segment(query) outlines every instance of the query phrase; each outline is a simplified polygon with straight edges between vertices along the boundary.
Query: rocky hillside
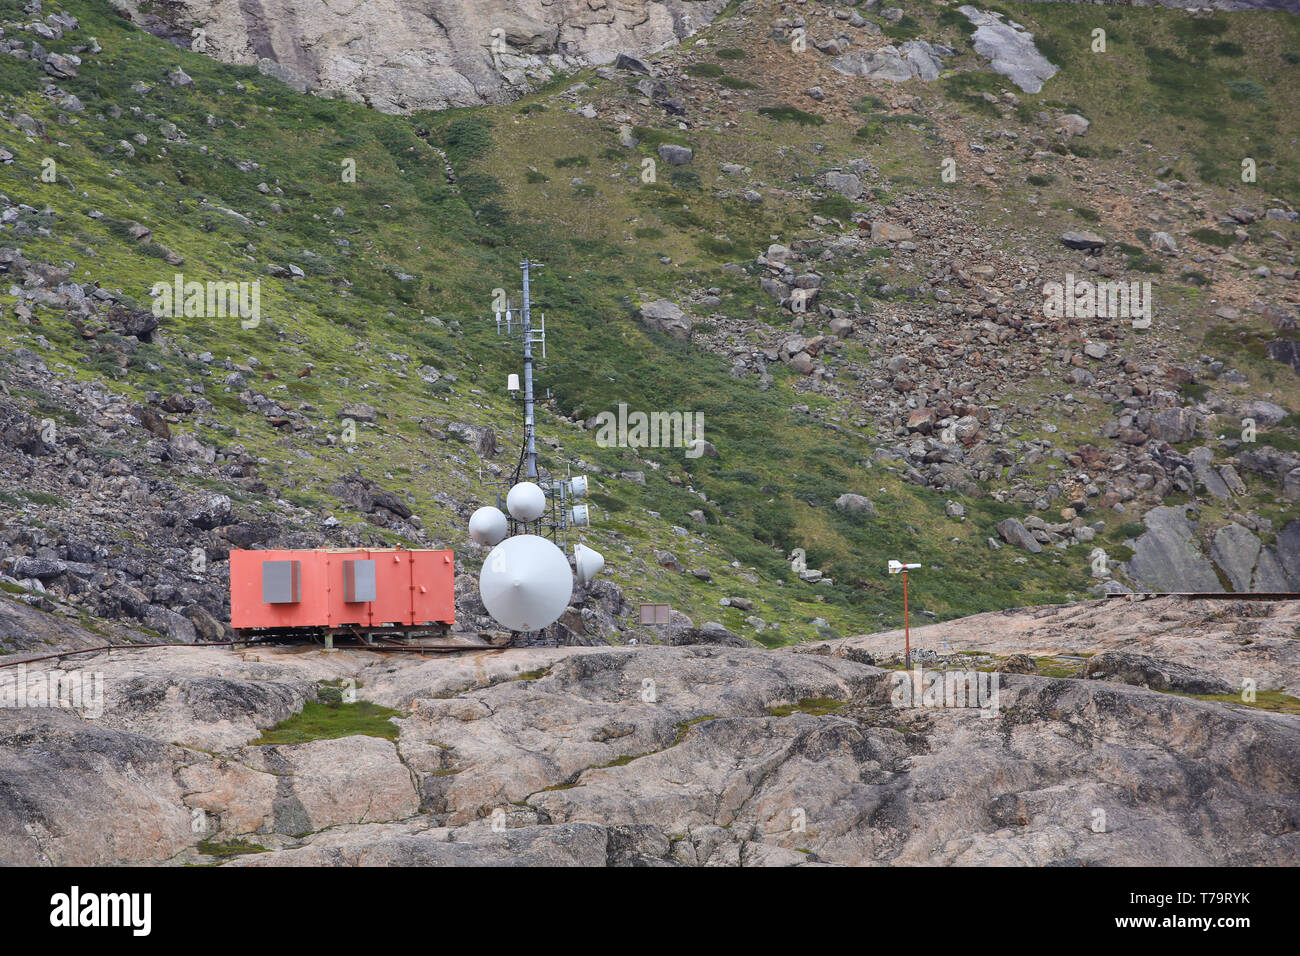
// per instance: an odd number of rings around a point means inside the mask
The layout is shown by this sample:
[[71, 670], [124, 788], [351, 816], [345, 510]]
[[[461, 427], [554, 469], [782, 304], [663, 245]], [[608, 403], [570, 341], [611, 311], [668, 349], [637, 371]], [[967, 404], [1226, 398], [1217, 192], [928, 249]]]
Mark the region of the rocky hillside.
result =
[[[0, 709], [0, 861], [13, 864], [442, 865], [759, 865], [850, 864], [1061, 865], [1294, 865], [1300, 862], [1300, 701], [1277, 690], [1300, 686], [1300, 613], [1293, 604], [1197, 602], [1168, 598], [1022, 610], [932, 626], [916, 633], [926, 668], [999, 670], [996, 711], [899, 707], [894, 700], [901, 635], [874, 635], [780, 650], [717, 646], [492, 650], [435, 660], [316, 650], [181, 648], [125, 651], [67, 659], [63, 666], [102, 675], [104, 711], [93, 721], [70, 709]], [[39, 630], [39, 611], [6, 608]], [[1242, 678], [1258, 684], [1252, 703], [1243, 703]]]
[[[684, 42], [646, 52], [686, 29], [629, 41], [622, 57], [584, 53], [520, 100], [482, 86], [485, 108], [383, 113], [340, 97], [344, 83], [305, 94], [239, 47], [177, 48], [184, 4], [115, 10], [99, 3], [0, 0], [0, 270], [4, 270], [0, 418], [0, 586], [17, 599], [93, 629], [183, 641], [227, 635], [226, 555], [231, 547], [400, 544], [457, 548], [459, 623], [468, 634], [494, 628], [473, 595], [480, 553], [465, 539], [464, 522], [514, 461], [520, 416], [501, 386], [519, 360], [491, 323], [494, 289], [515, 290], [522, 255], [545, 259], [534, 285], [551, 333], [541, 422], [546, 466], [595, 476], [596, 524], [585, 537], [608, 557], [605, 580], [576, 598], [557, 636], [568, 643], [725, 641], [774, 647], [901, 625], [900, 582], [882, 572], [889, 557], [914, 560], [913, 613], [935, 619], [1124, 590], [1300, 589], [1300, 335], [1296, 332], [1297, 136], [1297, 23], [1291, 15], [1042, 4], [736, 4], [693, 21]], [[597, 415], [620, 408], [703, 415], [705, 454], [602, 443]], [[185, 281], [258, 284], [258, 320], [157, 305], [178, 275]], [[1053, 310], [1049, 287], [1073, 281], [1138, 283], [1133, 315]], [[675, 624], [656, 634], [633, 624], [639, 601], [672, 603]], [[267, 20], [266, 43], [295, 32], [269, 4]], [[35, 638], [13, 634], [0, 650], [26, 649]]]
[[[438, 2], [418, 4], [397, 0], [337, 8], [325, 2], [249, 2], [245, 0], [112, 0], [110, 5], [153, 34], [178, 45], [231, 63], [252, 65], [302, 91], [322, 89], [391, 113], [505, 102], [580, 67], [615, 63], [620, 56], [640, 56], [690, 36], [736, 5], [720, 0], [569, 0], [560, 3], [517, 0], [497, 3]], [[1159, 6], [1219, 10], [1280, 10], [1300, 14], [1297, 0], [1157, 0]]]
[[324, 2], [221, 0], [115, 0], [110, 5], [157, 36], [229, 63], [249, 64], [299, 90], [326, 90], [390, 113], [506, 102], [556, 77], [586, 66], [613, 63], [620, 54], [635, 54], [658, 49], [707, 25], [726, 4], [726, 0], [500, 0], [490, 3], [448, 0], [419, 3], [397, 0], [337, 6]]

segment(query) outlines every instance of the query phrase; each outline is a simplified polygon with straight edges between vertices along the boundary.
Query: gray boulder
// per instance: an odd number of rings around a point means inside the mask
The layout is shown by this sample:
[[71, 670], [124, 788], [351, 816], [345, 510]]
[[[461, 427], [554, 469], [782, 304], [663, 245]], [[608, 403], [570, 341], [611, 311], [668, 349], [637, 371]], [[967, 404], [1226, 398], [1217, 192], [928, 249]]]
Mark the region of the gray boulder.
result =
[[1060, 241], [1068, 248], [1084, 251], [1094, 251], [1102, 249], [1106, 244], [1106, 240], [1098, 234], [1088, 231], [1068, 231], [1060, 237]]
[[378, 414], [374, 407], [365, 403], [351, 403], [342, 407], [339, 413], [339, 418], [350, 418], [356, 421], [370, 423], [376, 422]]
[[682, 166], [690, 163], [693, 158], [693, 150], [688, 147], [672, 144], [663, 144], [658, 149], [659, 158], [673, 166]]
[[1194, 438], [1199, 418], [1196, 412], [1190, 408], [1183, 407], [1164, 409], [1153, 414], [1145, 430], [1151, 438], [1176, 444], [1189, 441]]
[[57, 79], [69, 79], [78, 77], [78, 68], [81, 64], [81, 60], [77, 56], [52, 53], [47, 56], [44, 66], [45, 72]]
[[232, 512], [232, 501], [227, 495], [211, 495], [197, 507], [191, 510], [187, 516], [187, 520], [196, 527], [206, 531], [228, 523]]
[[1103, 651], [1090, 658], [1085, 665], [1084, 672], [1086, 677], [1120, 682], [1162, 691], [1189, 694], [1229, 694], [1234, 692], [1234, 687], [1214, 674], [1183, 664], [1150, 656], [1119, 651]]
[[1069, 136], [1081, 136], [1087, 133], [1090, 126], [1090, 121], [1078, 114], [1067, 114], [1058, 119], [1058, 128], [1062, 130]]
[[193, 644], [197, 639], [197, 633], [191, 620], [180, 613], [169, 608], [151, 605], [146, 610], [144, 618], [145, 626], [176, 642]]
[[900, 51], [916, 78], [927, 82], [935, 80], [939, 77], [942, 67], [939, 61], [939, 53], [930, 44], [923, 40], [911, 40], [901, 44]]
[[1211, 494], [1221, 500], [1228, 500], [1234, 492], [1221, 472], [1213, 469], [1213, 450], [1207, 447], [1200, 447], [1191, 451], [1188, 457], [1191, 461], [1193, 473], [1198, 482]]
[[666, 334], [675, 339], [684, 340], [691, 336], [692, 322], [680, 307], [665, 299], [659, 299], [652, 302], [642, 305], [639, 313], [642, 323], [656, 331]]
[[1272, 402], [1259, 400], [1246, 403], [1240, 410], [1241, 417], [1254, 419], [1258, 426], [1269, 427], [1275, 425], [1287, 415], [1286, 409]]
[[972, 38], [976, 53], [990, 60], [990, 69], [1007, 77], [1026, 93], [1039, 93], [1045, 81], [1056, 74], [1059, 68], [1046, 59], [1035, 47], [1033, 34], [1004, 21], [999, 14], [984, 12], [967, 4], [958, 9], [976, 28]]
[[833, 171], [827, 173], [825, 179], [827, 188], [834, 190], [849, 200], [856, 200], [862, 195], [863, 189], [860, 179], [856, 174]]
[[1006, 518], [995, 526], [1000, 537], [1008, 543], [1035, 554], [1042, 552], [1042, 546], [1034, 536], [1022, 522], [1014, 518]]
[[169, 444], [169, 449], [174, 457], [189, 458], [196, 458], [210, 464], [215, 461], [215, 449], [200, 442], [196, 436], [190, 433], [177, 432], [172, 434]]
[[1208, 592], [1223, 590], [1211, 563], [1200, 550], [1194, 534], [1195, 528], [1185, 515], [1185, 506], [1160, 506], [1150, 510], [1144, 517], [1146, 531], [1136, 540], [1133, 558], [1127, 564], [1127, 574], [1137, 583], [1149, 590]]
[[877, 517], [877, 512], [872, 502], [864, 496], [852, 493], [845, 493], [835, 500], [835, 507], [843, 513], [857, 517]]
[[665, 642], [675, 646], [708, 645], [739, 647], [748, 647], [749, 643], [717, 622], [706, 622], [702, 626], [683, 629], [670, 629]]
[[495, 431], [492, 427], [475, 425], [461, 422], [450, 422], [447, 426], [448, 434], [471, 446], [480, 457], [491, 458], [495, 456], [497, 451]]
[[1287, 524], [1278, 534], [1272, 546], [1272, 551], [1283, 573], [1290, 583], [1289, 589], [1300, 590], [1300, 519], [1296, 519]]
[[660, 566], [670, 570], [679, 572], [683, 570], [681, 563], [673, 553], [665, 550], [656, 552], [655, 558], [656, 563]]
[[1300, 466], [1300, 456], [1281, 452], [1267, 445], [1259, 445], [1249, 448], [1244, 447], [1237, 452], [1238, 464], [1246, 470], [1280, 482], [1284, 481], [1287, 474]]
[[51, 580], [62, 576], [69, 570], [66, 563], [57, 559], [26, 556], [21, 556], [13, 560], [10, 573], [16, 579], [34, 578], [43, 581]]
[[1173, 236], [1166, 232], [1161, 231], [1153, 233], [1150, 238], [1150, 245], [1157, 251], [1173, 255], [1178, 253], [1178, 248], [1177, 243]]
[[646, 75], [653, 75], [654, 71], [652, 67], [647, 61], [626, 52], [619, 52], [614, 64], [615, 69]]
[[877, 51], [853, 51], [831, 61], [831, 67], [837, 71], [848, 75], [892, 82], [904, 82], [917, 76], [915, 67], [893, 46], [887, 46]]
[[1247, 591], [1251, 589], [1253, 571], [1256, 567], [1261, 551], [1261, 542], [1255, 534], [1239, 524], [1232, 523], [1221, 528], [1215, 533], [1211, 549], [1211, 556], [1214, 562], [1225, 574], [1236, 591]]
[[1291, 581], [1288, 577], [1286, 571], [1275, 547], [1271, 546], [1262, 548], [1253, 574], [1251, 590], [1267, 592], [1272, 591], [1288, 591], [1300, 589], [1300, 583]]

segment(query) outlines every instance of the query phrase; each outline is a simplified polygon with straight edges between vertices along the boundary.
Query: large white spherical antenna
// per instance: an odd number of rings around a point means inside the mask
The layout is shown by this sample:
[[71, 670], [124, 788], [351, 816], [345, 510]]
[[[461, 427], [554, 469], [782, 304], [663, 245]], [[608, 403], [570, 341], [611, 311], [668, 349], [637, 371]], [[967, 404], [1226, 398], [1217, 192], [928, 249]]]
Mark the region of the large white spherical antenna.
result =
[[517, 535], [504, 540], [491, 551], [484, 563], [480, 577], [480, 595], [489, 614], [504, 627], [517, 631], [538, 630], [551, 624], [564, 612], [572, 595], [573, 577], [564, 553], [551, 541], [535, 535]]
[[574, 560], [577, 578], [580, 584], [586, 585], [603, 569], [605, 562], [602, 554], [594, 549], [579, 543], [574, 545]]
[[495, 507], [487, 506], [478, 508], [472, 515], [469, 522], [469, 532], [472, 540], [481, 545], [494, 546], [504, 539], [508, 533], [508, 523], [505, 514]]
[[535, 520], [541, 516], [545, 510], [546, 504], [545, 494], [537, 484], [530, 482], [520, 482], [512, 487], [507, 494], [507, 510], [517, 521], [528, 522]]

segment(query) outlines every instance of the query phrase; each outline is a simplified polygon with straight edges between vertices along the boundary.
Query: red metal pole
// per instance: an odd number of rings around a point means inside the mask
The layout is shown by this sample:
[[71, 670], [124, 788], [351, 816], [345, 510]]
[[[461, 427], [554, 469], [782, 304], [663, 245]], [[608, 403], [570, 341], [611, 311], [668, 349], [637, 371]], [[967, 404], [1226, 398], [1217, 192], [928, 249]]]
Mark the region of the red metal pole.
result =
[[910, 631], [908, 611], [908, 576], [905, 568], [902, 572], [903, 579], [905, 627], [905, 667], [910, 668]]

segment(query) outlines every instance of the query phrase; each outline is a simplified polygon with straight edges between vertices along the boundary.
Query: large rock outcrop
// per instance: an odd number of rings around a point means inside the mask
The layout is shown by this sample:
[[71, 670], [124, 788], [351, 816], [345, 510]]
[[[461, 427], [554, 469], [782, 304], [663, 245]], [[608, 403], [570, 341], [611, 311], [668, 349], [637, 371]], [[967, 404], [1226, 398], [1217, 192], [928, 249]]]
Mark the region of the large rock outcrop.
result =
[[[1028, 609], [915, 629], [913, 647], [952, 645], [948, 665], [961, 669], [989, 651], [1094, 653], [1095, 680], [1002, 673], [993, 709], [900, 706], [894, 695], [899, 674], [871, 665], [899, 648], [901, 634], [868, 635], [774, 651], [727, 646], [519, 649], [428, 660], [284, 648], [143, 650], [74, 658], [81, 670], [103, 672], [106, 710], [98, 720], [68, 709], [0, 708], [0, 864], [210, 863], [210, 853], [229, 847], [240, 865], [702, 865], [899, 864], [1274, 865], [1300, 862], [1300, 717], [1175, 695], [1236, 689], [1247, 675], [1263, 690], [1297, 686], [1296, 610], [1282, 605], [1231, 604], [1207, 618], [1202, 603], [1160, 600]], [[349, 676], [361, 697], [394, 709], [392, 741], [364, 735], [259, 746], [259, 732]], [[1242, 648], [1241, 626], [1254, 634], [1252, 648]]]
[[1152, 590], [1173, 592], [1180, 591], [1202, 592], [1224, 590], [1212, 565], [1202, 552], [1195, 538], [1195, 527], [1186, 515], [1184, 508], [1163, 506], [1152, 509], [1144, 518], [1146, 532], [1137, 539], [1134, 556], [1128, 563], [1129, 576]]
[[1138, 588], [1156, 591], [1178, 592], [1199, 591], [1291, 591], [1300, 588], [1300, 520], [1289, 522], [1276, 536], [1272, 544], [1265, 545], [1256, 533], [1234, 521], [1220, 527], [1202, 544], [1198, 527], [1189, 517], [1186, 507], [1161, 506], [1153, 509], [1144, 516], [1145, 532], [1135, 540], [1133, 557], [1124, 568], [1128, 576]]
[[1104, 651], [1086, 661], [1084, 672], [1089, 678], [1110, 680], [1163, 691], [1196, 695], [1231, 694], [1236, 688], [1219, 676], [1186, 665], [1149, 656], [1118, 651]]
[[163, 6], [126, 0], [122, 4], [138, 24], [185, 47], [203, 46], [203, 51], [225, 62], [251, 65], [298, 88], [332, 91], [389, 113], [506, 102], [563, 70], [613, 63], [621, 53], [651, 52], [709, 23], [725, 5], [726, 0], [495, 0], [485, 3], [462, 0], [375, 0], [335, 3], [318, 0], [181, 0]]
[[897, 48], [891, 45], [875, 51], [853, 51], [834, 60], [831, 65], [837, 71], [850, 75], [896, 82], [904, 82], [913, 78], [929, 81], [937, 79], [942, 69], [938, 51], [924, 40], [906, 41]]
[[1001, 14], [985, 12], [969, 5], [958, 8], [976, 28], [972, 38], [976, 52], [989, 60], [991, 69], [1006, 76], [1026, 93], [1038, 93], [1045, 82], [1060, 70], [1036, 49], [1033, 35], [1012, 22], [1004, 20]]

